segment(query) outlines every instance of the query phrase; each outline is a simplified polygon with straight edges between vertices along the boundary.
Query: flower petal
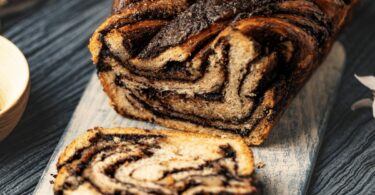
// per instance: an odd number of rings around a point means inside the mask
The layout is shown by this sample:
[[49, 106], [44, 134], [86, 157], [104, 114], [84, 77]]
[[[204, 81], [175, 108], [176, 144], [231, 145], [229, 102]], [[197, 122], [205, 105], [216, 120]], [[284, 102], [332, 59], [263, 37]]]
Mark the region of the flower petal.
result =
[[373, 99], [367, 98], [365, 99], [363, 99], [356, 102], [351, 106], [351, 109], [354, 111], [361, 108], [369, 108], [373, 107], [374, 111], [375, 109], [375, 101], [371, 100]]
[[364, 85], [373, 91], [375, 91], [375, 77], [373, 76], [361, 76], [355, 75], [356, 78]]

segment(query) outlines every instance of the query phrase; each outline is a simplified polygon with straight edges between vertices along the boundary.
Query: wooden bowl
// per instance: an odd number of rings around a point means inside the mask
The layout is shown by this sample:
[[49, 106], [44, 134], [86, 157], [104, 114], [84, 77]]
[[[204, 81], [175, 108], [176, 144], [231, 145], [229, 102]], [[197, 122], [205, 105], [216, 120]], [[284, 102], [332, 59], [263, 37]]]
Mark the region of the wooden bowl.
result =
[[20, 50], [12, 43], [4, 37], [0, 36], [0, 141], [2, 141], [15, 127], [19, 121], [25, 109], [28, 100], [30, 88], [30, 82], [29, 69], [28, 64], [24, 56]]

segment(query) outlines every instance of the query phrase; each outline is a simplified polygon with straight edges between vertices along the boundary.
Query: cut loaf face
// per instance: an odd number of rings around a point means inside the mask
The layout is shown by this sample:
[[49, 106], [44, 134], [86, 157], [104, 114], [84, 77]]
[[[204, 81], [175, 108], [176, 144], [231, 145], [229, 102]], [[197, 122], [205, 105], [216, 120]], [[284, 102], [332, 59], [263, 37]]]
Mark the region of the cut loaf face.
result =
[[89, 47], [98, 70], [98, 74], [105, 91], [110, 98], [115, 109], [124, 116], [156, 123], [172, 128], [188, 131], [200, 131], [224, 135], [237, 135], [243, 137], [250, 144], [259, 145], [264, 141], [292, 99], [328, 54], [336, 36], [345, 22], [349, 12], [357, 1], [331, 0], [282, 0], [239, 0], [235, 1], [231, 0], [115, 0], [113, 14], [93, 34]]
[[167, 131], [152, 131], [132, 128], [124, 129], [109, 129], [97, 128], [89, 131], [69, 145], [59, 159], [57, 164], [58, 174], [54, 186], [55, 194], [221, 194], [262, 194], [258, 183], [253, 179], [253, 159], [251, 151], [241, 139], [227, 139], [204, 134], [198, 134]]

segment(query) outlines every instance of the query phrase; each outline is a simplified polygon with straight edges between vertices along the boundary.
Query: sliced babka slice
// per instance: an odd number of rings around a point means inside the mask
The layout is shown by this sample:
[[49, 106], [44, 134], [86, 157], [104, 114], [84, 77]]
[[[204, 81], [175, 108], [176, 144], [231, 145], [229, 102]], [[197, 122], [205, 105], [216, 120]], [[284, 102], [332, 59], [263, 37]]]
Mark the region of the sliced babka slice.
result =
[[95, 32], [89, 45], [99, 77], [116, 110], [124, 116], [157, 123], [168, 127], [184, 130], [239, 135], [246, 139], [247, 143], [257, 145], [263, 142], [292, 99], [326, 57], [338, 33], [342, 28], [351, 9], [358, 0], [347, 1], [343, 0], [236, 0], [115, 0], [113, 14]]
[[209, 135], [167, 131], [153, 131], [129, 128], [125, 129], [109, 129], [98, 128], [91, 130], [68, 146], [65, 151], [60, 157], [57, 164], [58, 174], [54, 186], [54, 194], [189, 194], [261, 194], [260, 184], [253, 178], [253, 159], [251, 151], [241, 139], [232, 139], [216, 137]]

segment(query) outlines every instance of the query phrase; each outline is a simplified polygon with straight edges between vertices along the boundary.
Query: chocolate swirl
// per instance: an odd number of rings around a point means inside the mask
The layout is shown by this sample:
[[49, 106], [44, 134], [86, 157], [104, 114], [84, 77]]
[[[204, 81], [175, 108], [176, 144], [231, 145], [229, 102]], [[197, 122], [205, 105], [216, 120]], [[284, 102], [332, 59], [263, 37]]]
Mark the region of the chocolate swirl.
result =
[[287, 105], [327, 55], [337, 34], [342, 27], [350, 10], [357, 1], [330, 0], [166, 0], [116, 0], [114, 4], [113, 15], [106, 20], [94, 34], [89, 46], [102, 83], [106, 92], [110, 97], [117, 111], [125, 116], [157, 123], [168, 127], [193, 131], [197, 129], [222, 134], [235, 134], [246, 138], [248, 143], [257, 145], [263, 142]]
[[83, 136], [72, 143], [61, 156], [57, 165], [59, 172], [56, 179], [54, 188], [55, 194], [68, 194], [72, 193], [83, 194], [218, 194], [222, 193], [229, 194], [261, 194], [259, 184], [252, 178], [253, 166], [251, 153], [242, 140], [221, 139], [199, 134], [188, 134], [164, 131], [151, 132], [138, 129], [97, 129], [89, 131]]

